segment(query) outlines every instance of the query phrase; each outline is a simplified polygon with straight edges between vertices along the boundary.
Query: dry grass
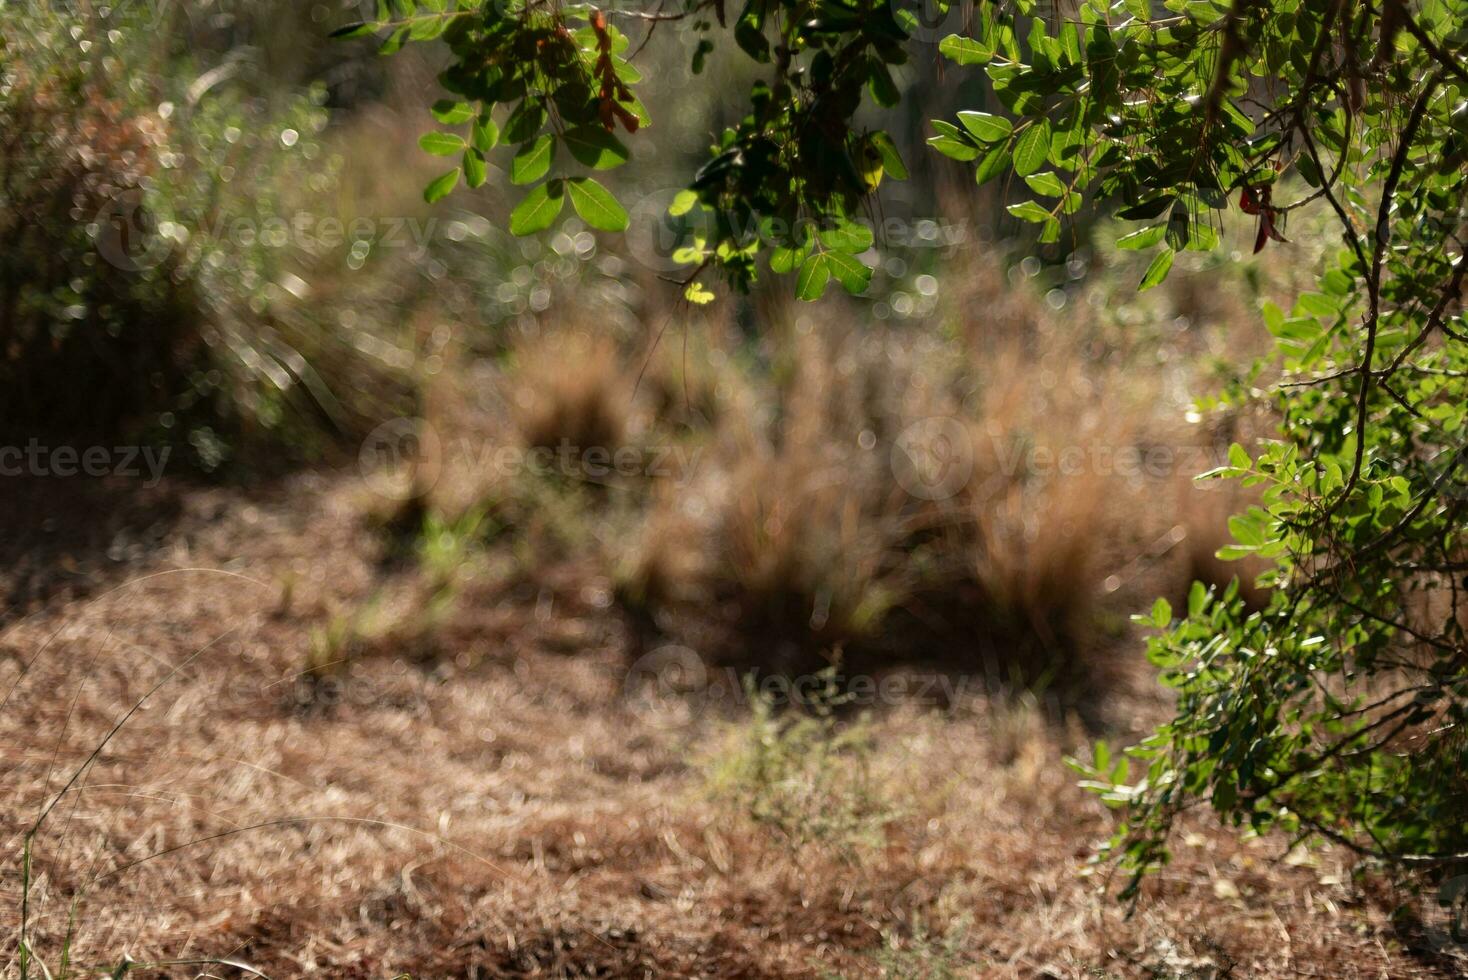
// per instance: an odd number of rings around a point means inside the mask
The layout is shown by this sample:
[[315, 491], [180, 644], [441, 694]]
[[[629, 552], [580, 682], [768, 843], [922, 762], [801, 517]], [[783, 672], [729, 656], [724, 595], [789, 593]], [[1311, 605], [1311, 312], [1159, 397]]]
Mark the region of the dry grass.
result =
[[555, 450], [565, 444], [580, 450], [597, 447], [613, 452], [627, 443], [633, 384], [615, 343], [604, 334], [564, 327], [540, 336], [522, 338], [515, 351], [514, 416], [520, 436], [528, 447]]
[[751, 410], [751, 391], [742, 371], [731, 324], [715, 319], [686, 319], [671, 311], [666, 316], [666, 326], [654, 335], [647, 350], [637, 359], [641, 374], [638, 390], [645, 394], [655, 420], [674, 431], [689, 429], [714, 429], [728, 422], [731, 416], [747, 416]]
[[[189, 497], [176, 541], [189, 550], [133, 567], [132, 585], [88, 601], [53, 606], [13, 625], [4, 636], [3, 688], [17, 685], [0, 722], [6, 793], [5, 949], [13, 956], [18, 919], [20, 835], [122, 713], [177, 667], [64, 796], [35, 839], [30, 940], [54, 968], [72, 901], [78, 897], [73, 963], [222, 956], [249, 962], [273, 976], [671, 976], [794, 977], [890, 975], [942, 963], [956, 976], [1431, 976], [1433, 971], [1402, 951], [1377, 901], [1353, 888], [1335, 851], [1279, 865], [1279, 841], [1244, 842], [1204, 824], [1189, 823], [1176, 864], [1152, 884], [1137, 916], [1127, 919], [1077, 873], [1111, 820], [1058, 762], [1081, 736], [1032, 708], [963, 695], [946, 714], [893, 704], [863, 729], [864, 793], [878, 795], [886, 815], [862, 825], [857, 850], [795, 840], [705, 794], [707, 749], [743, 715], [716, 702], [685, 728], [658, 728], [621, 698], [623, 660], [595, 579], [565, 580], [545, 594], [503, 598], [497, 627], [487, 612], [476, 637], [430, 668], [387, 656], [355, 662], [331, 687], [301, 684], [301, 647], [316, 610], [361, 601], [381, 585], [349, 501], [356, 488], [302, 481], [253, 502], [207, 493]], [[546, 615], [581, 636], [575, 659], [548, 643]], [[278, 581], [302, 570], [290, 613], [280, 614]], [[801, 806], [816, 809], [849, 791], [814, 784]], [[153, 574], [174, 565], [234, 567], [232, 571]]]
[[697, 521], [679, 507], [678, 495], [665, 485], [654, 489], [655, 498], [633, 548], [613, 561], [613, 576], [618, 601], [628, 608], [652, 614], [694, 600], [698, 595], [699, 583], [706, 580], [703, 532]]
[[[764, 377], [746, 369], [726, 380], [740, 408], [694, 424], [670, 409], [645, 429], [627, 371], [638, 359], [566, 327], [500, 365], [456, 365], [425, 388], [423, 410], [445, 441], [400, 561], [384, 564], [381, 536], [362, 516], [370, 492], [358, 471], [302, 474], [266, 491], [180, 490], [150, 544], [101, 563], [116, 527], [78, 536], [106, 497], [27, 492], [15, 526], [54, 526], [77, 560], [40, 534], [16, 540], [91, 589], [36, 589], [31, 565], [14, 561], [30, 605], [0, 636], [0, 757], [6, 868], [0, 880], [0, 973], [16, 973], [22, 839], [45, 803], [80, 773], [35, 834], [27, 932], [36, 954], [55, 969], [72, 919], [71, 961], [110, 968], [120, 959], [237, 958], [278, 977], [866, 977], [1432, 977], [1452, 967], [1416, 951], [1422, 929], [1390, 915], [1404, 897], [1358, 885], [1340, 851], [1291, 852], [1279, 838], [1246, 841], [1194, 814], [1183, 821], [1174, 863], [1149, 883], [1135, 916], [1114, 904], [1087, 863], [1114, 820], [1061, 762], [1085, 751], [1095, 726], [1119, 743], [1138, 739], [1169, 710], [1125, 627], [1106, 626], [1188, 575], [1173, 473], [1135, 477], [1038, 465], [1035, 451], [1103, 440], [1113, 447], [1182, 439], [1136, 406], [1154, 393], [1123, 385], [1018, 290], [991, 308], [994, 334], [961, 321], [942, 339], [877, 330], [790, 330], [795, 354]], [[799, 668], [844, 645], [847, 679], [870, 684], [868, 700], [805, 716], [761, 708], [712, 657], [678, 684], [676, 711], [648, 710], [644, 654], [672, 640], [705, 651], [731, 647], [746, 664]], [[510, 478], [452, 446], [618, 445], [667, 428], [708, 453], [688, 481], [646, 480], [607, 490]], [[893, 445], [914, 421], [950, 418], [973, 471], [949, 497], [915, 496], [891, 464]], [[1024, 689], [992, 692], [988, 654], [1032, 667], [1105, 661], [1105, 679], [1070, 700]], [[966, 673], [922, 671], [946, 643]], [[88, 765], [88, 754], [140, 699], [142, 705]]]
[[827, 647], [870, 636], [904, 592], [893, 549], [900, 516], [891, 509], [883, 511], [863, 481], [873, 478], [854, 469], [858, 464], [849, 459], [824, 460], [807, 449], [786, 449], [754, 456], [733, 477], [733, 492], [718, 529], [721, 586], [735, 596], [745, 643], [762, 637], [805, 647]]
[[[1101, 411], [1109, 396], [1083, 361], [1067, 351], [1064, 338], [1053, 337], [1052, 353], [1043, 357], [1016, 343], [1004, 342], [973, 366], [980, 387], [963, 419], [974, 473], [953, 500], [940, 502], [930, 517], [937, 531], [935, 587], [973, 595], [959, 624], [949, 625], [964, 634], [989, 636], [983, 655], [992, 658], [997, 652], [1032, 656], [1039, 662], [1019, 665], [1023, 674], [1051, 668], [1050, 661], [1081, 657], [1096, 646], [1085, 639], [1101, 581], [1103, 553], [1117, 544], [1119, 523], [1133, 519], [1131, 513], [1108, 510], [1107, 503], [1135, 492], [1105, 462], [1107, 456], [1128, 448], [1136, 439], [1136, 421], [1126, 410]], [[939, 595], [931, 601], [955, 612]]]
[[1143, 496], [1154, 491], [1142, 474], [1129, 481], [1112, 470], [1110, 460], [1141, 442], [1139, 397], [1084, 357], [1081, 341], [1055, 317], [1015, 291], [994, 310], [993, 337], [967, 325], [952, 339], [826, 321], [813, 331], [799, 322], [774, 327], [786, 336], [762, 401], [775, 407], [768, 420], [750, 412], [716, 431], [716, 465], [723, 481], [711, 494], [709, 537], [690, 535], [690, 547], [714, 543], [713, 591], [733, 604], [736, 644], [755, 648], [763, 665], [791, 669], [818, 651], [840, 647], [891, 662], [926, 659], [1032, 681], [1061, 672], [1095, 679], [1099, 672], [1084, 665], [1109, 643], [1092, 635], [1095, 607], [1108, 560], [1151, 531], [1158, 515], [1144, 513]]

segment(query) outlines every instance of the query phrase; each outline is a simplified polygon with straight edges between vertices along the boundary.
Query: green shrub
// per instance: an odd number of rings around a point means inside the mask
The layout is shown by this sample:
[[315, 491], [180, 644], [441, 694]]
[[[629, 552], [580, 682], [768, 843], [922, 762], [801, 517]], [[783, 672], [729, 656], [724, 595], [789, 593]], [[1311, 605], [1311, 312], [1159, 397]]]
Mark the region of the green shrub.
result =
[[316, 250], [292, 222], [303, 220], [302, 194], [320, 195], [335, 185], [337, 165], [319, 139], [326, 122], [325, 92], [281, 93], [249, 76], [240, 57], [205, 66], [168, 19], [153, 23], [153, 4], [81, 7], [0, 3], [0, 120], [4, 172], [0, 191], [0, 417], [19, 434], [55, 431], [176, 443], [204, 470], [221, 466], [237, 442], [269, 442], [297, 453], [319, 448], [322, 432], [359, 425], [372, 414], [352, 392], [361, 389], [381, 403], [384, 372], [351, 353], [310, 301]]

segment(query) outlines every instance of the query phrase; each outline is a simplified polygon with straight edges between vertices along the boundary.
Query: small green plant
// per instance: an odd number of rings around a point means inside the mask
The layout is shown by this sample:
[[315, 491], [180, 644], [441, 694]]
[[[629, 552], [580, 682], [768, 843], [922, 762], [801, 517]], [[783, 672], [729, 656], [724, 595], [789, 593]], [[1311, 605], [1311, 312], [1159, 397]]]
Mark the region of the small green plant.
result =
[[[872, 955], [872, 966], [876, 971], [874, 975], [889, 980], [956, 980], [960, 977], [971, 975], [971, 962], [962, 950], [971, 923], [966, 917], [955, 920], [940, 934], [933, 932], [919, 915], [913, 914], [909, 930], [887, 929], [882, 932], [882, 944]], [[843, 980], [843, 974], [826, 971], [821, 973], [823, 980]]]
[[[872, 768], [873, 736], [866, 715], [847, 723], [837, 719], [836, 711], [850, 698], [841, 691], [836, 664], [817, 673], [813, 688], [786, 711], [778, 711], [773, 694], [763, 691], [752, 675], [744, 680], [751, 711], [749, 719], [732, 732], [725, 750], [713, 759], [707, 780], [713, 798], [731, 805], [753, 821], [772, 830], [795, 849], [810, 844], [830, 846], [848, 856], [862, 848], [879, 845], [884, 827], [897, 816]], [[796, 682], [789, 690], [798, 691], [803, 686]]]
[[489, 532], [487, 507], [477, 506], [455, 519], [449, 519], [432, 509], [425, 515], [423, 528], [417, 543], [417, 562], [426, 577], [431, 594], [435, 596], [455, 593], [466, 566]]
[[965, 967], [968, 961], [961, 950], [969, 928], [966, 921], [955, 922], [940, 934], [933, 932], [922, 919], [914, 915], [909, 936], [904, 937], [892, 929], [884, 932], [884, 944], [875, 957], [880, 977], [890, 980], [956, 980], [966, 974]]
[[341, 670], [351, 658], [352, 652], [361, 635], [358, 617], [339, 613], [331, 617], [325, 625], [312, 628], [309, 637], [306, 661], [306, 673], [312, 677], [322, 677]]

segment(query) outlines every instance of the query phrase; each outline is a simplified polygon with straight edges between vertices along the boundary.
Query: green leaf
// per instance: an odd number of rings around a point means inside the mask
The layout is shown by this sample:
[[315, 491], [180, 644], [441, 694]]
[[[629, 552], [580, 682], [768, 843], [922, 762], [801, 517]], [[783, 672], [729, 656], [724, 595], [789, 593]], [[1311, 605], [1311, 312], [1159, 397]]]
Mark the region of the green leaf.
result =
[[820, 230], [819, 235], [820, 241], [828, 248], [847, 253], [862, 253], [874, 245], [874, 233], [870, 227], [860, 222], [842, 220], [833, 227]]
[[429, 203], [434, 203], [446, 196], [456, 187], [461, 175], [461, 169], [457, 167], [452, 170], [440, 176], [428, 184], [423, 193], [424, 200]]
[[1181, 251], [1186, 249], [1189, 239], [1189, 230], [1192, 223], [1191, 216], [1180, 200], [1173, 207], [1170, 213], [1165, 238], [1168, 246], [1175, 251]]
[[960, 65], [970, 65], [981, 64], [990, 60], [993, 56], [993, 51], [976, 40], [956, 34], [952, 34], [942, 40], [939, 45], [939, 54]]
[[1061, 197], [1065, 195], [1067, 190], [1065, 186], [1055, 174], [1050, 172], [1046, 172], [1032, 175], [1025, 178], [1027, 185], [1035, 192], [1042, 195], [1052, 197]]
[[834, 276], [848, 293], [858, 294], [864, 291], [870, 282], [872, 270], [859, 261], [855, 256], [844, 252], [828, 251], [810, 254], [801, 265], [796, 287], [798, 299], [813, 300], [822, 296], [829, 281]]
[[1353, 278], [1339, 269], [1332, 269], [1322, 277], [1321, 284], [1327, 293], [1337, 296], [1345, 296], [1351, 292], [1354, 282]]
[[1204, 223], [1195, 223], [1191, 225], [1189, 238], [1186, 248], [1191, 251], [1210, 251], [1217, 247], [1219, 239], [1218, 232], [1212, 225]]
[[1010, 214], [1029, 222], [1042, 223], [1049, 221], [1052, 217], [1049, 211], [1037, 202], [1033, 201], [1026, 201], [1021, 203], [1008, 206], [1006, 209]]
[[907, 180], [910, 175], [890, 135], [882, 130], [872, 134], [871, 139], [880, 156], [884, 172], [896, 180]]
[[419, 41], [425, 41], [434, 39], [442, 35], [449, 22], [448, 18], [438, 17], [422, 17], [413, 21], [409, 27], [409, 35], [412, 40]]
[[598, 125], [572, 127], [563, 134], [564, 143], [573, 157], [584, 166], [599, 170], [611, 169], [626, 163], [630, 155], [626, 146], [612, 134]]
[[1021, 176], [1027, 176], [1036, 172], [1044, 165], [1048, 157], [1051, 133], [1048, 121], [1042, 118], [1035, 121], [1019, 135], [1014, 148], [1014, 171]]
[[548, 228], [559, 214], [563, 206], [565, 197], [562, 181], [556, 178], [532, 189], [510, 215], [510, 230], [513, 235], [520, 236], [530, 235]]
[[980, 149], [967, 142], [944, 135], [940, 135], [928, 138], [927, 143], [939, 152], [953, 159], [963, 162], [971, 161], [979, 155]]
[[431, 111], [435, 119], [439, 122], [446, 125], [459, 125], [470, 120], [474, 114], [473, 109], [468, 103], [445, 99], [437, 101], [433, 106]]
[[994, 142], [1007, 138], [1014, 128], [1007, 118], [978, 111], [959, 111], [958, 116], [959, 120], [970, 133], [983, 142]]
[[507, 118], [502, 137], [508, 142], [518, 144], [532, 139], [539, 133], [547, 119], [547, 110], [536, 97], [526, 96]]
[[1119, 238], [1116, 243], [1119, 248], [1129, 250], [1137, 250], [1149, 248], [1162, 241], [1166, 231], [1167, 225], [1159, 224], [1130, 233]]
[[1320, 293], [1304, 292], [1296, 299], [1296, 308], [1306, 314], [1319, 317], [1332, 318], [1340, 311], [1340, 303]]
[[785, 247], [781, 246], [771, 251], [769, 258], [769, 264], [772, 271], [778, 274], [786, 274], [794, 270], [797, 263], [801, 260], [804, 253], [804, 249]]
[[1234, 515], [1228, 519], [1228, 527], [1235, 540], [1247, 547], [1256, 548], [1262, 545], [1265, 540], [1263, 529], [1246, 515]]
[[1119, 211], [1117, 216], [1127, 220], [1145, 220], [1157, 217], [1172, 206], [1174, 199], [1170, 196], [1162, 196], [1138, 204]]
[[465, 147], [465, 141], [457, 135], [439, 132], [430, 132], [421, 136], [418, 141], [420, 148], [429, 153], [438, 156], [450, 156], [455, 155], [463, 151]]
[[522, 185], [532, 183], [545, 176], [548, 171], [554, 155], [556, 139], [550, 134], [544, 134], [533, 141], [520, 146], [511, 161], [510, 176], [511, 184]]
[[901, 93], [885, 63], [873, 55], [869, 60], [869, 86], [873, 102], [882, 107], [891, 107], [897, 105], [901, 98]]
[[388, 36], [379, 47], [378, 53], [385, 56], [393, 54], [400, 50], [407, 39], [408, 31], [407, 27], [400, 27]]
[[629, 222], [628, 213], [610, 192], [593, 178], [579, 177], [567, 181], [573, 206], [577, 214], [593, 229], [617, 233], [626, 229]]
[[734, 34], [736, 44], [757, 62], [766, 63], [770, 61], [769, 44], [762, 31], [764, 20], [764, 5], [751, 0], [735, 25]]
[[1139, 284], [1138, 291], [1145, 291], [1154, 287], [1162, 282], [1167, 276], [1172, 266], [1176, 254], [1169, 248], [1162, 248], [1154, 258], [1146, 270]]
[[715, 298], [715, 294], [706, 286], [698, 281], [690, 282], [685, 288], [684, 295], [688, 301], [697, 305], [705, 305], [712, 302]]
[[1007, 147], [1001, 145], [992, 149], [977, 166], [975, 174], [976, 182], [981, 185], [1010, 170], [1012, 165], [1012, 157]]
[[698, 202], [698, 195], [695, 191], [684, 189], [677, 192], [668, 208], [668, 215], [676, 217], [688, 213]]
[[1172, 610], [1169, 602], [1164, 598], [1158, 597], [1154, 603], [1151, 613], [1152, 624], [1160, 630], [1170, 625], [1172, 618]]
[[819, 299], [823, 294], [831, 276], [831, 268], [824, 260], [824, 253], [816, 253], [808, 256], [801, 266], [797, 277], [796, 292], [799, 299], [805, 301], [813, 301]]
[[465, 150], [462, 163], [467, 186], [471, 188], [478, 188], [485, 183], [487, 176], [487, 168], [484, 156], [476, 149], [472, 147]]
[[1073, 21], [1067, 21], [1063, 26], [1060, 33], [1060, 40], [1067, 62], [1073, 64], [1080, 63], [1082, 59], [1079, 31], [1077, 24]]
[[477, 117], [471, 127], [470, 144], [481, 153], [488, 153], [499, 141], [499, 129], [489, 112], [485, 111]]
[[1200, 581], [1195, 580], [1189, 590], [1188, 603], [1188, 617], [1197, 617], [1208, 604], [1208, 588]]
[[864, 291], [869, 283], [872, 275], [872, 270], [859, 261], [855, 256], [844, 252], [830, 251], [821, 256], [830, 271], [841, 283], [848, 293], [855, 295]]

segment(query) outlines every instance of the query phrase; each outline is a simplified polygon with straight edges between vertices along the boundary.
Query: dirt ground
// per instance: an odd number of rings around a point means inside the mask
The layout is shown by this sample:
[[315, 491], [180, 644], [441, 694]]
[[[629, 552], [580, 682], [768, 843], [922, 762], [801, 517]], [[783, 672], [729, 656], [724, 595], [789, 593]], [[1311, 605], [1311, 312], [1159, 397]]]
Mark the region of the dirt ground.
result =
[[[1061, 761], [1087, 739], [1079, 723], [1032, 701], [952, 689], [932, 708], [918, 677], [871, 721], [870, 780], [886, 808], [868, 841], [794, 841], [710, 792], [710, 762], [747, 723], [738, 698], [692, 698], [676, 706], [639, 697], [625, 625], [612, 606], [609, 582], [569, 565], [506, 585], [481, 582], [430, 658], [381, 642], [323, 681], [304, 671], [314, 631], [373, 594], [389, 608], [403, 594], [361, 515], [361, 480], [350, 469], [297, 475], [261, 491], [196, 488], [120, 496], [109, 487], [37, 482], [6, 489], [7, 615], [0, 642], [3, 871], [0, 876], [1, 973], [18, 976], [25, 833], [45, 813], [32, 843], [26, 936], [39, 961], [110, 968], [123, 959], [181, 962], [160, 972], [181, 976], [250, 976], [243, 968], [184, 961], [235, 960], [272, 977], [718, 976], [1395, 977], [1451, 975], [1456, 961], [1417, 926], [1393, 924], [1389, 911], [1403, 899], [1382, 886], [1356, 884], [1339, 851], [1291, 852], [1277, 839], [1245, 841], [1200, 819], [1183, 829], [1175, 863], [1151, 882], [1133, 915], [1104, 895], [1105, 877], [1082, 873], [1113, 821]], [[1136, 733], [1162, 709], [1139, 679], [1139, 693], [1110, 712]]]

